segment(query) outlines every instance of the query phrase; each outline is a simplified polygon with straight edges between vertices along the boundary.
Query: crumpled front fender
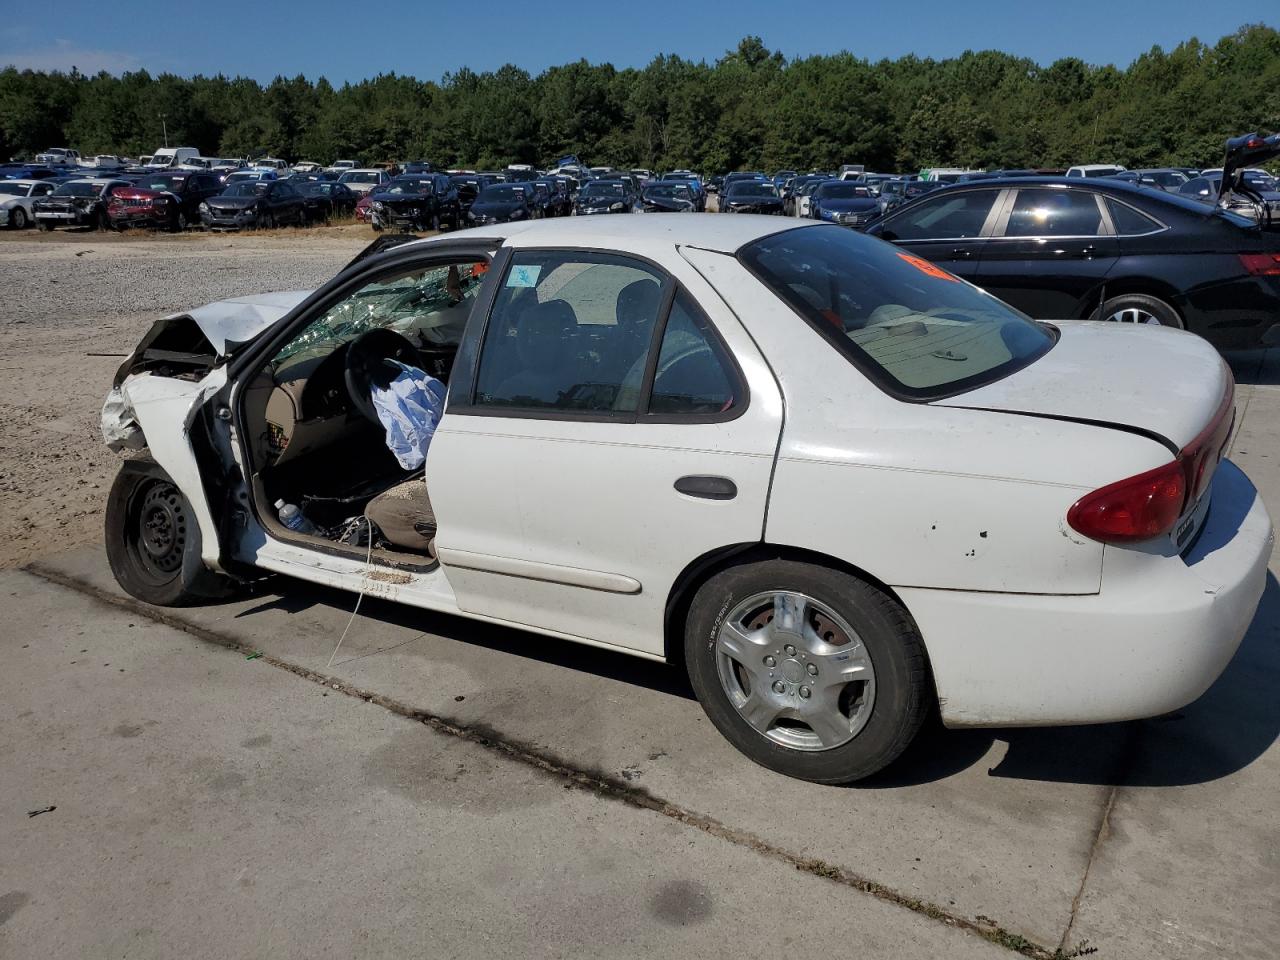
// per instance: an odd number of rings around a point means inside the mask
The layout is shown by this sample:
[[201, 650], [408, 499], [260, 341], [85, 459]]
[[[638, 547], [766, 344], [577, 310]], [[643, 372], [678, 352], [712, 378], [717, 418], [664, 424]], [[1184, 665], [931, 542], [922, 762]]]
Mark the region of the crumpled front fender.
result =
[[191, 429], [200, 409], [226, 385], [226, 367], [219, 367], [199, 382], [158, 376], [146, 373], [131, 375], [110, 391], [104, 404], [101, 421], [104, 440], [112, 450], [148, 449], [152, 457], [169, 475], [187, 499], [200, 528], [202, 543], [202, 559], [211, 569], [221, 569], [219, 535], [201, 479], [201, 468], [191, 442]]

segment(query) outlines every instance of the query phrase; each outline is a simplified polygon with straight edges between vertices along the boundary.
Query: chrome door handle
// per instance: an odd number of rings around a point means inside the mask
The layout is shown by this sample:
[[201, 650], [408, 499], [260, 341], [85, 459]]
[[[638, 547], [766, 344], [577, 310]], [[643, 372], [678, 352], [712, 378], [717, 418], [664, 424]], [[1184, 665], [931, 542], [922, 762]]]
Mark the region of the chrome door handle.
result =
[[730, 478], [719, 476], [697, 475], [689, 475], [677, 479], [674, 484], [675, 490], [688, 496], [714, 500], [730, 500], [735, 498], [737, 494], [736, 484]]
[[951, 256], [957, 258], [962, 258], [966, 259], [972, 257], [972, 248], [964, 247], [962, 248], [953, 248], [951, 251]]

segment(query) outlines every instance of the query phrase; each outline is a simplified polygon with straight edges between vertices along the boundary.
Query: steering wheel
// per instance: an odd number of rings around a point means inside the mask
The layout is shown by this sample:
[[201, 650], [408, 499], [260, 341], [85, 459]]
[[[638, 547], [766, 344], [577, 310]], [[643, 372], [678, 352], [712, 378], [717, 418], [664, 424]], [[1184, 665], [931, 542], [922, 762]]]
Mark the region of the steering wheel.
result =
[[345, 358], [344, 377], [346, 388], [353, 407], [367, 419], [375, 423], [380, 423], [371, 395], [374, 384], [385, 389], [401, 371], [384, 361], [392, 359], [411, 366], [422, 367], [422, 361], [418, 350], [407, 337], [388, 329], [375, 329], [362, 334], [349, 344]]

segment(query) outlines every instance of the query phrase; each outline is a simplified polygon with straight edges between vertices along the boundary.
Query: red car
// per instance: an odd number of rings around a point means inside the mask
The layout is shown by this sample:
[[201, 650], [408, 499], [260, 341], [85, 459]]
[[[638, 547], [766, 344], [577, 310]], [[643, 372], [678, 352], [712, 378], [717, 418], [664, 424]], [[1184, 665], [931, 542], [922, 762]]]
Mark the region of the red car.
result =
[[223, 188], [216, 175], [205, 172], [183, 171], [154, 173], [130, 186], [117, 190], [108, 204], [107, 213], [112, 227], [119, 229], [131, 226], [139, 226], [178, 231], [201, 222], [199, 207], [203, 201], [220, 193]]
[[356, 204], [354, 208], [355, 217], [357, 221], [366, 223], [371, 222], [371, 209], [372, 199], [371, 192], [364, 194]]

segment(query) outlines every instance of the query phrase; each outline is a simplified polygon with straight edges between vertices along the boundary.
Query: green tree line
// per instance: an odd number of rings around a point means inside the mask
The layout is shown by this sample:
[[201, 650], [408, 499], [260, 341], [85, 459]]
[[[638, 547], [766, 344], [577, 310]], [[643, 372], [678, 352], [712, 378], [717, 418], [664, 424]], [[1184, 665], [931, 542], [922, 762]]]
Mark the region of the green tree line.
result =
[[908, 170], [934, 165], [977, 167], [1059, 167], [1082, 162], [1118, 162], [1129, 166], [1218, 165], [1226, 136], [1280, 127], [1280, 31], [1249, 25], [1209, 46], [1193, 38], [1167, 52], [1156, 46], [1123, 69], [1065, 58], [1046, 66], [993, 50], [939, 60], [911, 56], [874, 62], [845, 53], [788, 60], [751, 36], [713, 63], [660, 55], [641, 70], [580, 61], [550, 68], [535, 76], [513, 64], [482, 74], [464, 68], [437, 81], [390, 74], [336, 88], [327, 81], [279, 77], [265, 86], [251, 79], [126, 72], [122, 75], [0, 70], [0, 156], [28, 156], [55, 144], [75, 147], [84, 153], [142, 154], [159, 146], [166, 126], [170, 145], [194, 145], [207, 155], [374, 162], [422, 158], [442, 164], [489, 168], [514, 163], [546, 164], [561, 154], [576, 153], [589, 163], [720, 171], [739, 168], [829, 169], [851, 161], [879, 170]]

